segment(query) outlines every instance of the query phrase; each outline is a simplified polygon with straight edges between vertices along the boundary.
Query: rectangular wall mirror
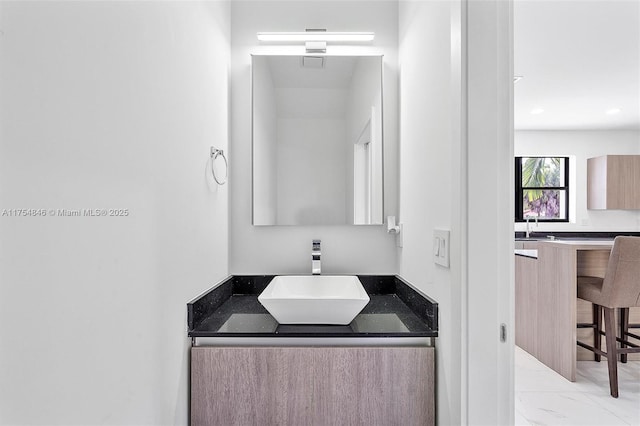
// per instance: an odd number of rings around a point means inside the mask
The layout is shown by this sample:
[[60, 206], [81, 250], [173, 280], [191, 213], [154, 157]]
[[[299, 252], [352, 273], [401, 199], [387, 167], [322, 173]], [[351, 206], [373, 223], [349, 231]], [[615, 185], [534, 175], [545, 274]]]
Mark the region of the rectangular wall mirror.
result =
[[253, 225], [362, 225], [383, 223], [383, 163], [382, 56], [294, 56], [252, 55], [252, 119]]

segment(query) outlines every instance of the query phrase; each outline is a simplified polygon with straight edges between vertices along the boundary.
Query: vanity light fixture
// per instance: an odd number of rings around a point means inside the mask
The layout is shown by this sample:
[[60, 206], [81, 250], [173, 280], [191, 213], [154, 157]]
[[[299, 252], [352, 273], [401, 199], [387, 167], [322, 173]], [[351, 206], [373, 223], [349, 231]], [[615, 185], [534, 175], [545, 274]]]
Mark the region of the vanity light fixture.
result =
[[615, 115], [620, 113], [621, 111], [621, 109], [619, 108], [611, 108], [605, 112], [607, 116], [608, 115]]
[[530, 113], [533, 115], [539, 115], [543, 113], [544, 113], [544, 109], [540, 108], [535, 108], [530, 111]]
[[307, 53], [326, 53], [326, 42], [365, 42], [372, 41], [376, 34], [372, 32], [329, 32], [324, 29], [307, 29], [306, 31], [300, 32], [258, 32], [257, 37], [259, 41], [272, 42], [305, 42]]
[[325, 30], [309, 30], [302, 32], [258, 32], [257, 37], [260, 41], [283, 42], [301, 42], [314, 41], [337, 42], [365, 42], [374, 40], [375, 33], [371, 32], [328, 32]]

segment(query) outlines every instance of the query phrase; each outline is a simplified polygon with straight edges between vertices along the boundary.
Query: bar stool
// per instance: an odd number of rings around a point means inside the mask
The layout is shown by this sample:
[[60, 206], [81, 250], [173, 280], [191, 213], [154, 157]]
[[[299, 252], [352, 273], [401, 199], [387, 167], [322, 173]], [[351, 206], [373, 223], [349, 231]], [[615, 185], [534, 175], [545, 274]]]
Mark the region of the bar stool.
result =
[[[577, 297], [593, 303], [593, 324], [586, 325], [594, 327], [594, 347], [590, 346], [578, 341], [578, 345], [595, 353], [597, 362], [602, 355], [607, 358], [611, 396], [618, 398], [618, 386], [617, 361], [618, 355], [625, 355], [629, 353], [640, 353], [640, 346], [625, 340], [627, 336], [636, 337], [628, 332], [628, 315], [621, 315], [624, 319], [621, 336], [616, 337], [615, 314], [616, 309], [626, 309], [640, 306], [640, 237], [617, 236], [614, 241], [604, 278], [587, 276], [578, 276], [577, 281]], [[601, 351], [600, 344], [602, 333], [605, 337], [606, 352]], [[604, 311], [604, 333], [601, 329], [601, 311]], [[622, 348], [617, 348], [617, 342], [621, 342]], [[578, 328], [585, 325], [578, 323]]]
[[[629, 314], [629, 308], [621, 308], [619, 311], [620, 335], [623, 339], [626, 337], [632, 337], [635, 339], [640, 340], [640, 335], [634, 334], [629, 332], [629, 328], [640, 328], [640, 323], [632, 324], [630, 323]], [[623, 364], [627, 362], [627, 353], [621, 354], [620, 359]], [[627, 345], [623, 343], [620, 347], [625, 348]]]

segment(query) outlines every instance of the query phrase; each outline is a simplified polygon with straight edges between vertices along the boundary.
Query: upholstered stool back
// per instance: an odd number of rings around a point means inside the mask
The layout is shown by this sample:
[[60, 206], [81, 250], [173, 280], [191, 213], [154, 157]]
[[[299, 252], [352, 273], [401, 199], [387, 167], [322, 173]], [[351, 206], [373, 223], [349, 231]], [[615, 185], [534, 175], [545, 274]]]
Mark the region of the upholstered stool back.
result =
[[613, 308], [619, 308], [636, 307], [640, 306], [640, 237], [633, 237], [617, 236], [614, 242], [614, 246], [611, 253], [602, 289], [602, 295], [606, 303], [600, 305]]

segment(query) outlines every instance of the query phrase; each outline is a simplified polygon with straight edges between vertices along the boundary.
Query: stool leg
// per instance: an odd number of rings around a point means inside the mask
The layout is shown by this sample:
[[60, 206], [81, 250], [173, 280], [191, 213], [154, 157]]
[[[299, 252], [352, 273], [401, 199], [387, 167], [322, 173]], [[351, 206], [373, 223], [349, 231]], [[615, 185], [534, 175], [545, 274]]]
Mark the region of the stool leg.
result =
[[[602, 328], [602, 310], [601, 306], [594, 303], [593, 306], [593, 318], [592, 318], [594, 326], [594, 348], [601, 350], [601, 336], [600, 332]], [[596, 353], [594, 358], [596, 362], [600, 362], [601, 356]]]
[[[626, 338], [626, 333], [628, 333], [629, 319], [629, 308], [620, 308], [620, 334], [622, 339], [625, 340]], [[627, 354], [621, 354], [620, 357], [622, 363], [627, 363]], [[621, 343], [621, 348], [627, 348], [627, 344]]]
[[610, 386], [610, 393], [614, 398], [618, 398], [618, 386], [617, 363], [616, 329], [615, 322], [615, 312], [613, 308], [603, 307], [604, 313], [606, 348]]

